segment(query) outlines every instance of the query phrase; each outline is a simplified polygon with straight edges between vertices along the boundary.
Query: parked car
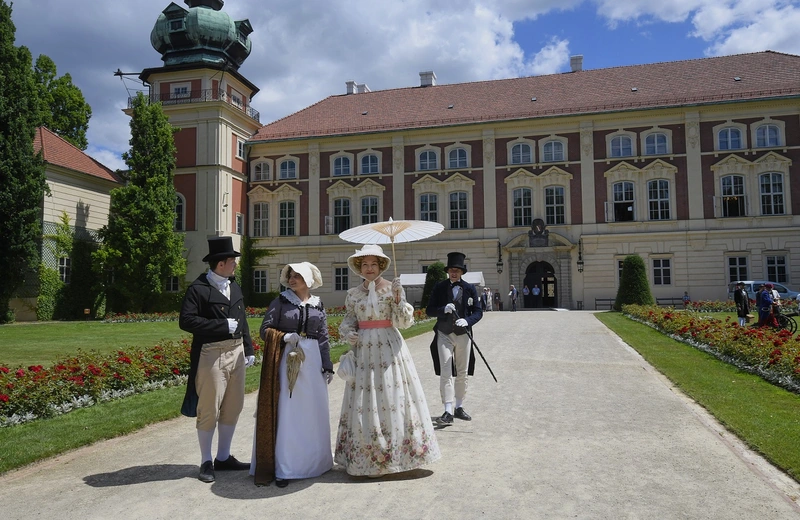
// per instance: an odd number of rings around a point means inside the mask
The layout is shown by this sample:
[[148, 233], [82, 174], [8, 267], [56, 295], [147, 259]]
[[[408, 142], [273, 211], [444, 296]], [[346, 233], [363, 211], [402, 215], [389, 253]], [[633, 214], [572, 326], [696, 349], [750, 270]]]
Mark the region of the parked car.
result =
[[[792, 290], [780, 283], [763, 280], [755, 280], [753, 281], [743, 281], [746, 290], [750, 299], [755, 301], [755, 294], [760, 286], [763, 284], [772, 283], [775, 290], [777, 290], [782, 301], [795, 300], [800, 292]], [[739, 282], [733, 282], [728, 285], [728, 298], [733, 300], [733, 293], [736, 287]]]

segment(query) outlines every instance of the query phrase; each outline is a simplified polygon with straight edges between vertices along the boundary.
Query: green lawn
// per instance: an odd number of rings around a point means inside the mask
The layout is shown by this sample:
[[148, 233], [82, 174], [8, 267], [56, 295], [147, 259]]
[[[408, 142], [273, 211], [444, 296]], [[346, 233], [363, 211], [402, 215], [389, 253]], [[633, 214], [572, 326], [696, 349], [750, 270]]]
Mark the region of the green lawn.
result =
[[[102, 440], [126, 434], [153, 423], [177, 417], [185, 390], [184, 385], [133, 396], [82, 409], [49, 419], [39, 420], [0, 430], [0, 474], [21, 466]], [[163, 338], [176, 339], [182, 336], [176, 322], [126, 324], [103, 324], [95, 322], [58, 323], [5, 325], [0, 328], [0, 365], [51, 364], [57, 356], [70, 354], [79, 348], [111, 351], [126, 345], [152, 346]], [[400, 332], [407, 338], [430, 332], [434, 324], [432, 319]], [[246, 391], [257, 391], [260, 379], [260, 365], [247, 370]], [[330, 356], [335, 364], [341, 355], [348, 350], [349, 345], [334, 345]], [[251, 329], [256, 330], [261, 321], [260, 317], [247, 320]], [[36, 352], [37, 348], [44, 348], [49, 355]], [[332, 317], [330, 323], [338, 323], [341, 317]]]
[[690, 346], [671, 339], [647, 326], [628, 319], [616, 312], [607, 312], [594, 315], [642, 355], [644, 359], [671, 381], [686, 394], [706, 409], [740, 439], [795, 479], [800, 481], [800, 396], [773, 385], [759, 377], [742, 371]]

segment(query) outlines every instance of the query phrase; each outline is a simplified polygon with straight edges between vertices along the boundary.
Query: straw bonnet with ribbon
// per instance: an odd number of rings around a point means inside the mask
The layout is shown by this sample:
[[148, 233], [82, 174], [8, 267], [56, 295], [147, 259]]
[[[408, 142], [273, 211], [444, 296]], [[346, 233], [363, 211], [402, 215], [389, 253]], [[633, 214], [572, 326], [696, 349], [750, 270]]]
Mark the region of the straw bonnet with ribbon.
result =
[[288, 287], [289, 269], [301, 275], [309, 289], [312, 290], [322, 286], [323, 284], [321, 274], [318, 268], [309, 262], [296, 263], [286, 264], [281, 271], [280, 276], [280, 282], [283, 286]]
[[380, 274], [382, 275], [388, 268], [391, 264], [391, 259], [385, 254], [380, 246], [376, 244], [368, 244], [363, 246], [360, 250], [356, 250], [355, 254], [351, 255], [348, 259], [348, 264], [352, 272], [353, 272], [361, 277], [361, 272], [356, 265], [356, 259], [359, 258], [369, 256], [373, 256], [385, 259], [387, 262]]

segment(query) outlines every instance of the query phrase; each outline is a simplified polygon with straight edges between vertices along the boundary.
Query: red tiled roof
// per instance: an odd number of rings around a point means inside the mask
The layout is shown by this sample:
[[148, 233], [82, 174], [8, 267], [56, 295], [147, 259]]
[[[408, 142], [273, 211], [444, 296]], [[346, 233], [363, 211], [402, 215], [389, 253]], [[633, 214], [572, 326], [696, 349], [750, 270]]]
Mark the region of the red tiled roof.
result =
[[447, 85], [395, 89], [329, 97], [296, 113], [262, 127], [249, 141], [274, 140], [374, 132], [443, 126], [481, 122], [536, 118], [585, 113], [597, 113], [670, 106], [678, 106], [800, 95], [800, 56], [765, 51], [757, 53], [591, 70], [540, 76]]
[[34, 148], [36, 152], [42, 150], [44, 161], [50, 164], [66, 168], [71, 170], [118, 183], [122, 183], [122, 179], [114, 172], [86, 154], [81, 150], [51, 131], [45, 127], [39, 127], [36, 131], [34, 142]]

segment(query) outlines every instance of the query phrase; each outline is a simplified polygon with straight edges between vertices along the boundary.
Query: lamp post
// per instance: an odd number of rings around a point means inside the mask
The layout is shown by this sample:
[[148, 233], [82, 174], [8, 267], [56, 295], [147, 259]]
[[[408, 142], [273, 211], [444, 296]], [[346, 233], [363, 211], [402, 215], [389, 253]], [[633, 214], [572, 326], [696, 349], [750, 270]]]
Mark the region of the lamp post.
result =
[[501, 246], [501, 244], [498, 240], [498, 261], [496, 262], [496, 266], [498, 274], [502, 274], [503, 270], [503, 264]]
[[583, 240], [579, 239], [578, 248], [578, 253], [577, 268], [579, 273], [582, 273], [584, 269], [584, 262], [582, 256], [582, 241]]

